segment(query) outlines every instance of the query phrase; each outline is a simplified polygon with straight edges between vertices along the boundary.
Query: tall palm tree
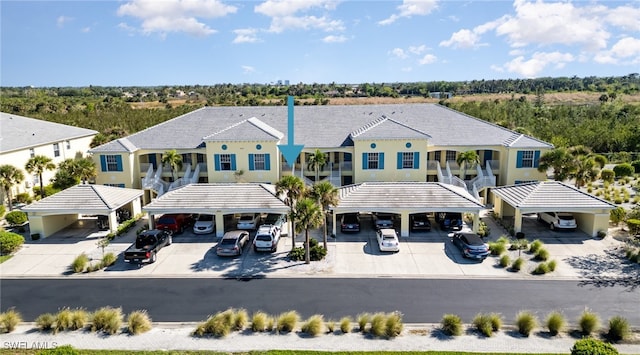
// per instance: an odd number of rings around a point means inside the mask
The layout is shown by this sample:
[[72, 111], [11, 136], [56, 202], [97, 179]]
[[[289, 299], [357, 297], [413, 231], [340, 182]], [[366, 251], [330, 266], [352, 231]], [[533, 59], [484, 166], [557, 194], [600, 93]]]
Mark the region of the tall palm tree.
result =
[[296, 232], [305, 232], [305, 263], [310, 264], [310, 236], [309, 231], [310, 229], [319, 227], [322, 223], [323, 216], [321, 210], [321, 208], [313, 198], [306, 197], [297, 202], [295, 210], [296, 228]]
[[474, 167], [475, 165], [480, 163], [478, 155], [476, 151], [471, 150], [460, 153], [456, 159], [457, 164], [463, 167], [461, 178], [464, 180], [466, 176], [466, 172], [468, 167]]
[[174, 148], [173, 150], [165, 151], [162, 156], [161, 160], [163, 164], [167, 164], [170, 166], [173, 180], [174, 182], [176, 179], [176, 172], [182, 169], [182, 157]]
[[295, 238], [296, 234], [295, 223], [295, 208], [298, 201], [302, 198], [305, 193], [305, 186], [303, 182], [298, 176], [288, 175], [282, 177], [276, 184], [276, 195], [285, 195], [284, 202], [290, 209], [289, 218], [291, 224], [292, 242], [292, 250], [295, 250]]
[[559, 147], [542, 154], [539, 160], [539, 164], [537, 170], [541, 172], [545, 172], [551, 168], [553, 171], [555, 181], [563, 181], [568, 179], [574, 169], [573, 158], [568, 149], [563, 147]]
[[311, 194], [316, 200], [321, 208], [321, 211], [324, 217], [323, 221], [323, 245], [326, 251], [327, 247], [327, 221], [328, 207], [337, 205], [339, 201], [338, 196], [338, 189], [333, 186], [332, 184], [327, 181], [322, 181], [324, 182], [319, 182], [313, 185], [311, 192]]
[[25, 178], [23, 172], [19, 169], [14, 166], [8, 164], [0, 166], [0, 185], [4, 190], [8, 200], [9, 211], [13, 209], [12, 202], [11, 190], [13, 186], [22, 182]]
[[97, 168], [95, 163], [92, 159], [84, 157], [85, 158], [76, 159], [77, 176], [82, 180], [83, 184], [86, 184], [88, 180], [94, 179], [97, 175]]
[[37, 155], [30, 158], [25, 165], [25, 169], [28, 173], [33, 174], [37, 174], [39, 178], [40, 186], [40, 192], [41, 198], [45, 198], [45, 191], [44, 191], [42, 175], [45, 170], [54, 170], [56, 167], [54, 163], [52, 163], [52, 159], [46, 156], [42, 155]]
[[317, 148], [313, 154], [309, 156], [308, 163], [308, 169], [310, 170], [314, 170], [315, 172], [315, 182], [319, 182], [319, 173], [321, 169], [326, 163], [327, 162], [326, 155], [318, 149]]
[[576, 159], [575, 164], [575, 169], [571, 176], [575, 179], [575, 186], [579, 188], [590, 182], [595, 180], [600, 172], [599, 165], [596, 161], [592, 156], [581, 156]]

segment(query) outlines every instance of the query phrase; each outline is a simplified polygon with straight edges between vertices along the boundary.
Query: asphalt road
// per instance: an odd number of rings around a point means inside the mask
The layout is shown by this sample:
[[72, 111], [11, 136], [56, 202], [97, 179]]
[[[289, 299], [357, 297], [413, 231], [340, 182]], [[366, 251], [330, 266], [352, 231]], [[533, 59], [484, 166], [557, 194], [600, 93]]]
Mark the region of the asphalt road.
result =
[[305, 318], [313, 314], [323, 314], [326, 319], [338, 319], [344, 316], [354, 317], [363, 312], [388, 312], [398, 310], [404, 314], [404, 321], [410, 323], [439, 323], [444, 313], [455, 313], [468, 322], [479, 312], [500, 312], [507, 323], [512, 323], [516, 313], [524, 309], [534, 311], [542, 319], [552, 310], [561, 310], [572, 323], [586, 307], [598, 313], [604, 321], [614, 315], [622, 315], [635, 325], [640, 324], [640, 290], [621, 286], [599, 287], [592, 285], [580, 285], [579, 281], [553, 280], [427, 279], [397, 279], [375, 278], [366, 279], [312, 278], [247, 279], [243, 280], [230, 279], [190, 278], [179, 279], [161, 278], [145, 279], [133, 278], [129, 279], [16, 279], [0, 280], [0, 307], [3, 311], [14, 306], [26, 321], [32, 321], [41, 313], [54, 312], [63, 307], [82, 307], [91, 311], [106, 305], [122, 307], [125, 313], [138, 309], [146, 309], [154, 321], [167, 322], [202, 321], [209, 315], [230, 307], [247, 309], [250, 313], [259, 310], [275, 315], [288, 310], [296, 310]]

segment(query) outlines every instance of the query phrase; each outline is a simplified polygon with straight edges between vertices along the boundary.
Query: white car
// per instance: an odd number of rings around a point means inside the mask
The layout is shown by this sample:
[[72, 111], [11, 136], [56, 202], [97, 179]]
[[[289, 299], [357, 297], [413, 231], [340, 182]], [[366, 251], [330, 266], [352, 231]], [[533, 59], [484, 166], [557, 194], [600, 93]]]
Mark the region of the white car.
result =
[[262, 225], [258, 230], [254, 239], [253, 244], [254, 251], [258, 252], [263, 251], [276, 252], [281, 233], [279, 228], [273, 225]]
[[241, 214], [240, 218], [238, 220], [237, 225], [237, 229], [246, 230], [254, 230], [257, 228], [260, 218], [260, 214], [255, 213], [252, 213], [248, 214]]
[[215, 224], [214, 215], [208, 214], [199, 214], [193, 227], [193, 232], [196, 234], [209, 234], [214, 232], [214, 226]]
[[551, 230], [562, 229], [577, 229], [577, 224], [575, 219], [571, 213], [559, 212], [541, 212], [537, 214], [538, 220], [548, 224]]
[[394, 229], [386, 228], [382, 228], [376, 231], [377, 240], [379, 247], [380, 251], [399, 252], [399, 242], [396, 231]]

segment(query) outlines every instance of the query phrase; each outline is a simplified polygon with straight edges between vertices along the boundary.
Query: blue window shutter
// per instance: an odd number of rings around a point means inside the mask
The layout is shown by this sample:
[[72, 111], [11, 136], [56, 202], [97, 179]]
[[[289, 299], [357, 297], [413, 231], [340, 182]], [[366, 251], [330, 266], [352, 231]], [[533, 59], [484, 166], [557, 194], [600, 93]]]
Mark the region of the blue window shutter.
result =
[[235, 154], [231, 154], [231, 170], [234, 171], [236, 170], [236, 156]]
[[384, 153], [379, 153], [379, 161], [378, 165], [379, 169], [384, 169]]
[[117, 157], [116, 155], [116, 170], [119, 171], [123, 171], [122, 158], [119, 154]]
[[419, 165], [420, 153], [418, 152], [414, 152], [413, 168], [415, 169], [419, 169]]
[[264, 153], [265, 159], [265, 170], [270, 170], [270, 155], [271, 154], [267, 153], [265, 155]]
[[363, 170], [367, 170], [368, 168], [368, 153], [362, 153], [362, 168]]
[[534, 151], [534, 156], [533, 167], [536, 168], [539, 166], [540, 152], [541, 151], [538, 150]]
[[107, 171], [106, 156], [104, 155], [100, 155], [101, 171], [105, 172]]
[[402, 152], [398, 152], [397, 155], [397, 169], [399, 169], [399, 170], [403, 168], [402, 159]]
[[214, 154], [214, 163], [215, 167], [214, 167], [216, 171], [220, 171], [221, 170], [220, 161], [220, 155], [218, 154]]
[[517, 153], [517, 157], [516, 168], [522, 168], [523, 153], [522, 151], [518, 151]]
[[254, 154], [250, 154], [248, 155], [249, 159], [249, 170], [251, 171], [255, 170], [254, 167]]

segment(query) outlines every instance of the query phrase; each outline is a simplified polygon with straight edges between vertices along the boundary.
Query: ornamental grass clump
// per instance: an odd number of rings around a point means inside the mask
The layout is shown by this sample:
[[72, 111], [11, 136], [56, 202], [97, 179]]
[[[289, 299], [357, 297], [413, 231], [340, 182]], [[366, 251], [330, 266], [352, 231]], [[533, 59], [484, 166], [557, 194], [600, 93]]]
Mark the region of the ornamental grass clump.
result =
[[331, 320], [330, 318], [325, 324], [325, 328], [326, 326], [327, 333], [333, 333], [335, 330], [336, 323], [335, 320]]
[[319, 335], [324, 332], [324, 320], [323, 315], [316, 314], [308, 318], [301, 327], [302, 332], [314, 337]]
[[543, 247], [544, 243], [538, 239], [535, 240], [530, 243], [529, 248], [529, 252], [533, 254], [535, 254], [539, 249]]
[[239, 331], [245, 329], [248, 323], [249, 315], [248, 317], [248, 312], [244, 309], [239, 309], [235, 311], [234, 320], [234, 330]]
[[13, 308], [9, 308], [6, 312], [0, 314], [0, 333], [9, 333], [15, 330], [16, 326], [22, 321], [22, 317], [20, 313]]
[[600, 320], [599, 316], [595, 313], [589, 310], [585, 310], [581, 315], [578, 320], [579, 329], [583, 334], [588, 336], [597, 331], [600, 327]]
[[262, 332], [266, 331], [267, 323], [267, 321], [269, 317], [266, 313], [261, 311], [258, 311], [253, 314], [252, 318], [251, 327], [252, 331], [257, 332]]
[[101, 262], [101, 267], [104, 268], [105, 268], [112, 265], [117, 261], [117, 257], [114, 253], [110, 252], [104, 255]]
[[359, 331], [363, 333], [367, 332], [366, 327], [370, 320], [371, 316], [369, 313], [362, 313], [357, 316], [357, 322], [359, 327]]
[[548, 251], [548, 250], [543, 247], [540, 247], [534, 254], [534, 259], [540, 261], [544, 261], [548, 260], [550, 255]]
[[294, 330], [298, 322], [299, 322], [300, 316], [296, 311], [290, 311], [282, 313], [278, 316], [277, 321], [276, 328], [277, 326], [277, 331], [282, 333], [286, 333], [290, 332]]
[[458, 315], [452, 314], [445, 314], [441, 321], [441, 328], [444, 333], [450, 336], [458, 336], [462, 334], [463, 328], [462, 319]]
[[385, 328], [385, 334], [387, 338], [393, 338], [399, 336], [402, 332], [404, 328], [402, 318], [402, 314], [397, 311], [389, 314], [387, 316]]
[[619, 341], [627, 339], [631, 335], [630, 326], [628, 320], [623, 317], [619, 316], [615, 316], [609, 319], [609, 329], [607, 335], [608, 339], [612, 341]]
[[489, 249], [491, 253], [491, 255], [496, 256], [498, 256], [506, 252], [507, 248], [505, 243], [500, 242], [496, 241], [497, 242], [489, 242]]
[[115, 308], [106, 306], [108, 307], [103, 307], [95, 311], [92, 318], [92, 324], [91, 331], [101, 331], [108, 334], [115, 334], [119, 331], [122, 326], [123, 320], [123, 316], [121, 308]]
[[386, 317], [384, 313], [379, 312], [375, 314], [371, 317], [371, 321], [370, 328], [369, 332], [376, 337], [383, 337], [385, 334], [385, 329]]
[[340, 331], [343, 333], [350, 333], [352, 329], [352, 320], [350, 317], [346, 316], [347, 317], [343, 317], [340, 321]]
[[521, 270], [525, 262], [525, 261], [522, 257], [518, 257], [518, 258], [514, 260], [511, 266], [511, 269], [516, 272]]
[[548, 273], [550, 270], [548, 264], [545, 262], [541, 262], [543, 263], [538, 264], [532, 273], [534, 274], [538, 274], [539, 275]]
[[50, 313], [46, 313], [39, 315], [35, 320], [36, 326], [42, 331], [49, 331], [53, 329], [55, 323], [56, 317], [54, 314]]
[[492, 337], [493, 329], [490, 314], [479, 313], [473, 319], [472, 323], [476, 329], [482, 334], [488, 337]]
[[566, 325], [566, 320], [563, 314], [556, 311], [552, 311], [548, 316], [546, 320], [546, 325], [549, 332], [553, 337], [563, 331]]
[[491, 321], [492, 329], [493, 332], [499, 331], [502, 327], [503, 321], [501, 315], [497, 313], [491, 313], [489, 316]]
[[69, 308], [66, 308], [59, 310], [55, 317], [55, 324], [53, 329], [54, 333], [61, 331], [65, 331], [70, 329], [72, 325], [72, 312]]
[[224, 312], [219, 312], [212, 316], [208, 317], [206, 321], [198, 325], [193, 333], [198, 336], [211, 335], [217, 337], [224, 337], [228, 335], [231, 331], [232, 327], [232, 322], [229, 316], [229, 310]]
[[149, 331], [152, 327], [152, 323], [150, 318], [148, 314], [145, 310], [138, 310], [130, 313], [127, 318], [127, 328], [129, 333], [133, 335], [137, 335]]
[[499, 264], [503, 268], [508, 266], [511, 262], [511, 257], [510, 259], [509, 255], [505, 254], [500, 257]]
[[515, 322], [519, 333], [527, 337], [531, 334], [532, 331], [536, 328], [538, 323], [537, 319], [535, 315], [529, 311], [520, 311], [516, 316]]
[[74, 273], [80, 273], [84, 271], [87, 266], [89, 262], [89, 258], [86, 254], [82, 253], [76, 257], [72, 263], [71, 268]]

